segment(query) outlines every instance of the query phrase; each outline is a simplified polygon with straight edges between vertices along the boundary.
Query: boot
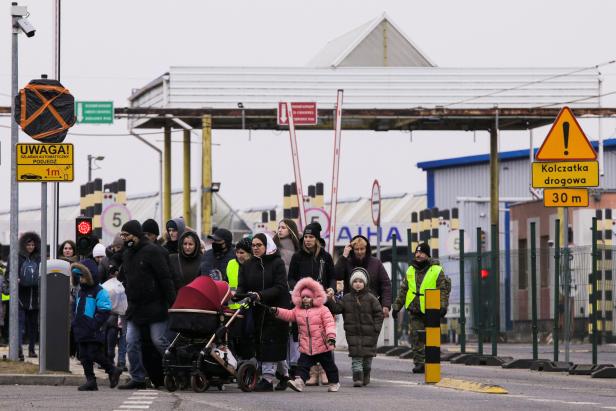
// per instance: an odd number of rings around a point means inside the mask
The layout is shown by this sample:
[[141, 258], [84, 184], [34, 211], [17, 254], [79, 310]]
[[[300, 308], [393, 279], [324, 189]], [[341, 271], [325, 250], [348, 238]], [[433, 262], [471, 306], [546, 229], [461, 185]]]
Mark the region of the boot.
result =
[[118, 385], [120, 376], [123, 372], [121, 368], [114, 367], [113, 371], [109, 374], [109, 386], [110, 388], [114, 388]]
[[412, 370], [413, 373], [416, 374], [423, 374], [425, 371], [425, 367], [423, 363], [419, 363], [415, 365], [415, 366]]
[[96, 379], [90, 379], [92, 380], [87, 380], [86, 383], [78, 387], [78, 391], [97, 391], [98, 389]]
[[317, 386], [319, 383], [319, 377], [318, 366], [314, 365], [316, 366], [311, 367], [310, 370], [309, 374], [309, 378], [305, 383], [306, 386]]
[[363, 375], [363, 385], [365, 386], [369, 384], [370, 382], [370, 377], [371, 369], [365, 369]]
[[363, 385], [363, 381], [364, 377], [363, 372], [357, 371], [353, 371], [353, 386], [356, 387], [360, 387]]
[[274, 390], [277, 391], [283, 391], [287, 388], [290, 377], [288, 376], [280, 376], [276, 375], [279, 380], [278, 384], [275, 386]]
[[318, 368], [320, 383], [322, 385], [328, 385], [329, 383], [327, 376], [324, 370], [320, 364], [319, 364]]
[[135, 381], [131, 379], [126, 383], [122, 385], [119, 386], [118, 389], [126, 390], [145, 389], [147, 388], [145, 381], [141, 382]]
[[263, 378], [261, 378], [256, 385], [254, 389], [255, 392], [270, 392], [274, 391], [274, 387], [272, 383], [267, 381]]

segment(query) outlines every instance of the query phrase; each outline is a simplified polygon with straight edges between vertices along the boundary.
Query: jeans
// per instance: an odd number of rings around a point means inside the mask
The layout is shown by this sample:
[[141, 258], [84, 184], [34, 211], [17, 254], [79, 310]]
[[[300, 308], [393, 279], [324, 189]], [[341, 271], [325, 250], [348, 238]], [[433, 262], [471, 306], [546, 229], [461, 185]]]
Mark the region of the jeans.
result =
[[323, 353], [310, 356], [301, 352], [299, 359], [296, 373], [296, 377], [300, 377], [304, 382], [308, 379], [310, 368], [318, 363], [320, 363], [326, 373], [329, 384], [335, 384], [339, 382], [339, 372], [334, 360], [334, 356], [332, 351], [328, 351]]
[[261, 365], [261, 375], [263, 379], [271, 383], [273, 381], [279, 362], [262, 362]]
[[141, 348], [141, 327], [145, 327], [149, 328], [151, 340], [153, 344], [162, 356], [169, 344], [166, 335], [168, 328], [168, 323], [165, 319], [165, 321], [143, 325], [138, 325], [131, 321], [127, 321], [127, 330], [126, 337], [128, 358], [130, 367], [129, 372], [132, 380], [136, 382], [144, 382], [146, 374], [143, 364]]
[[352, 372], [363, 372], [370, 371], [373, 357], [369, 356], [371, 357], [352, 357], [352, 361], [351, 366]]
[[124, 367], [126, 364], [127, 346], [126, 341], [127, 325], [125, 316], [120, 316], [121, 321], [122, 325], [118, 342], [118, 358], [117, 363], [118, 367]]
[[38, 324], [39, 310], [25, 310], [20, 307], [19, 312], [19, 352], [22, 352], [23, 337], [26, 336], [28, 337], [29, 349], [29, 353], [33, 353], [35, 350], [35, 345], [37, 338], [38, 328]]

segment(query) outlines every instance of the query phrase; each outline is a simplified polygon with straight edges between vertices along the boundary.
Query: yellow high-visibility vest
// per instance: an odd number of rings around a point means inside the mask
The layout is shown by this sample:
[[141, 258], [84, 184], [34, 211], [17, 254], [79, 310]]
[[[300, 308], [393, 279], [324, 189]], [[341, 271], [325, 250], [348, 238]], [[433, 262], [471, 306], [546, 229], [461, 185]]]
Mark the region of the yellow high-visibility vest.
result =
[[413, 266], [409, 266], [406, 274], [408, 286], [408, 289], [405, 302], [405, 307], [408, 308], [418, 294], [420, 298], [420, 311], [425, 314], [425, 289], [436, 289], [437, 281], [438, 276], [443, 268], [439, 265], [432, 265], [428, 270], [421, 284], [419, 293], [416, 291], [415, 269]]
[[[238, 277], [240, 265], [237, 259], [232, 259], [227, 263], [226, 273], [229, 285], [232, 291], [236, 291], [238, 284]], [[237, 304], [228, 304], [229, 308], [234, 309], [239, 309], [241, 305]]]

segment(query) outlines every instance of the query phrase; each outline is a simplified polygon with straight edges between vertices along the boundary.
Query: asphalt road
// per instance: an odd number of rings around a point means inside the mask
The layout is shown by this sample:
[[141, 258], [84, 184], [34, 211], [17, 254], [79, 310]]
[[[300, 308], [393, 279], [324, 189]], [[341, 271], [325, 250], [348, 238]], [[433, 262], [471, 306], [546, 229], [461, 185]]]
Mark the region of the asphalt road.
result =
[[130, 392], [108, 389], [101, 380], [99, 392], [80, 393], [74, 387], [28, 386], [0, 386], [0, 402], [2, 410], [44, 409], [49, 410], [280, 410], [396, 410], [410, 409], [435, 410], [451, 409], [476, 411], [486, 409], [525, 410], [532, 408], [546, 410], [616, 409], [616, 379], [608, 380], [595, 379], [585, 376], [571, 376], [559, 373], [543, 373], [524, 370], [505, 370], [499, 367], [477, 367], [442, 363], [442, 376], [499, 385], [509, 390], [509, 394], [501, 395], [475, 393], [424, 385], [422, 376], [410, 374], [411, 362], [394, 358], [377, 357], [373, 364], [373, 381], [368, 387], [356, 388], [351, 387], [350, 368], [350, 359], [342, 352], [335, 355], [341, 374], [343, 386], [338, 393], [328, 393], [326, 387], [309, 387], [303, 394], [292, 391], [269, 393], [242, 393], [236, 386], [229, 386], [222, 392], [212, 389], [202, 394], [186, 391], [169, 393], [164, 390], [147, 390]]

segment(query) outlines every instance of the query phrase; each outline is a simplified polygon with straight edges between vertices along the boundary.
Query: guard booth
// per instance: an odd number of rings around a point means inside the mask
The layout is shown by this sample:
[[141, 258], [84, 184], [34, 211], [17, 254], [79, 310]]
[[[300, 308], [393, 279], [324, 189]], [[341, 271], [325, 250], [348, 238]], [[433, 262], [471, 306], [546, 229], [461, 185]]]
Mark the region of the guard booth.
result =
[[41, 328], [46, 327], [45, 339], [46, 355], [40, 359], [45, 361], [45, 369], [51, 371], [58, 371], [69, 372], [69, 353], [70, 345], [69, 336], [71, 323], [70, 300], [70, 281], [71, 275], [69, 262], [57, 259], [51, 259], [47, 261], [47, 290], [46, 317], [45, 321], [41, 323]]

